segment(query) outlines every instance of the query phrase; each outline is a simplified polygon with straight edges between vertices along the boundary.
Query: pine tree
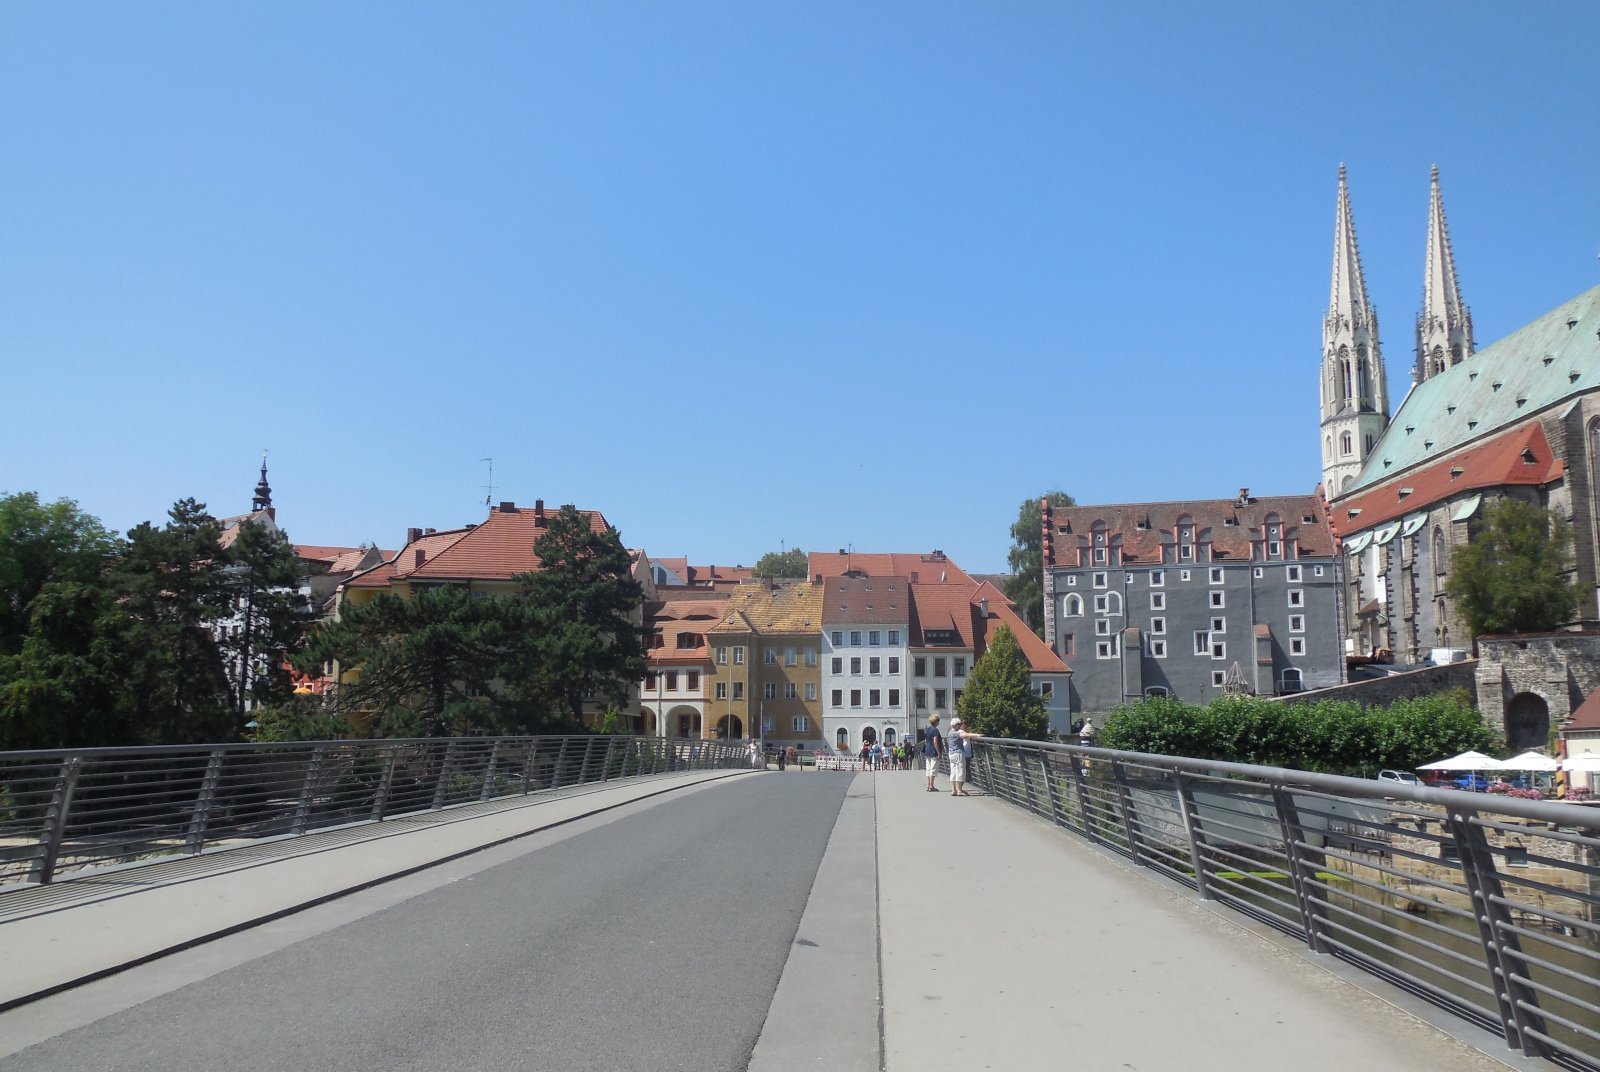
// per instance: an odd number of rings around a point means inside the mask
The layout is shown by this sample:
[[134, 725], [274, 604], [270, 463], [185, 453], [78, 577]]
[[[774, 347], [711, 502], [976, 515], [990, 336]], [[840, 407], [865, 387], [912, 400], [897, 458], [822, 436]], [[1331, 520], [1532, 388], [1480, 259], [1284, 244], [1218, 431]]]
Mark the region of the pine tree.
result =
[[1016, 638], [1008, 628], [1001, 626], [991, 637], [986, 651], [973, 667], [957, 705], [958, 712], [968, 728], [986, 736], [1043, 741], [1049, 734], [1043, 699], [1032, 690], [1029, 665]]
[[310, 613], [309, 599], [299, 590], [304, 569], [292, 545], [281, 531], [252, 521], [244, 521], [228, 551], [225, 581], [235, 611], [222, 642], [233, 691], [232, 704], [241, 729], [251, 703], [282, 703], [288, 699], [292, 689], [283, 661], [302, 644]]

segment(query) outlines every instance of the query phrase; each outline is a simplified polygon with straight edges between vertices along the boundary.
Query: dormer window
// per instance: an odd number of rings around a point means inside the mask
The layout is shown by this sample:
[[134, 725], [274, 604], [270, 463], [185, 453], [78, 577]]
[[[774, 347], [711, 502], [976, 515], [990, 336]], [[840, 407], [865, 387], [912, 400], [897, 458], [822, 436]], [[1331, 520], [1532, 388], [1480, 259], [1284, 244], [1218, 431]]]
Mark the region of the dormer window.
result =
[[1401, 487], [1398, 491], [1398, 499], [1403, 500], [1414, 493], [1414, 489], [1410, 487]]
[[1521, 455], [1522, 460], [1524, 464], [1535, 464], [1537, 459], [1534, 453], [1531, 449], [1524, 449]]
[[1462, 467], [1457, 466], [1451, 468], [1449, 472], [1451, 480], [1455, 480], [1465, 473]]

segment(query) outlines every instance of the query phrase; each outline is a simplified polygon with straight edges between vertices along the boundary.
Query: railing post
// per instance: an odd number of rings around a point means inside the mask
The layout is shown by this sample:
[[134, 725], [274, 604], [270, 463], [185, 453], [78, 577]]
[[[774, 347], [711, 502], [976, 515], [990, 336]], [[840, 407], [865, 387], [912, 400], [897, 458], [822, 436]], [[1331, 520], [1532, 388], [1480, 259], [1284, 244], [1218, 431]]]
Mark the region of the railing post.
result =
[[1515, 930], [1515, 922], [1503, 900], [1503, 891], [1492, 850], [1481, 826], [1472, 820], [1479, 814], [1474, 810], [1451, 808], [1447, 818], [1457, 849], [1484, 950], [1486, 964], [1496, 996], [1507, 1044], [1532, 1057], [1552, 1057], [1549, 1047], [1538, 1036], [1547, 1032], [1545, 1020], [1538, 1010], [1538, 992], [1515, 977], [1528, 977], [1528, 967]]
[[1290, 790], [1281, 785], [1275, 785], [1270, 789], [1279, 820], [1285, 854], [1290, 866], [1290, 878], [1300, 912], [1308, 946], [1315, 953], [1326, 954], [1331, 951], [1326, 938], [1326, 905], [1316, 886], [1317, 863], [1303, 842], [1304, 828]]
[[314, 800], [316, 789], [319, 783], [323, 760], [328, 747], [326, 743], [319, 743], [314, 748], [308, 762], [300, 796], [291, 826], [291, 834], [298, 835], [305, 833], [309, 823], [309, 816]]
[[1206, 872], [1207, 865], [1204, 851], [1206, 844], [1198, 813], [1198, 807], [1193, 794], [1190, 777], [1182, 770], [1175, 770], [1173, 774], [1193, 866], [1197, 893], [1204, 900], [1215, 899]]
[[1113, 760], [1111, 766], [1113, 779], [1117, 789], [1119, 810], [1131, 860], [1137, 865], [1142, 865], [1139, 837], [1134, 819], [1134, 801], [1122, 762]]
[[186, 846], [190, 854], [199, 854], [203, 849], [211, 812], [222, 770], [224, 754], [221, 750], [213, 750], [209, 755], [201, 787], [197, 795], [186, 835]]
[[1097, 843], [1101, 840], [1092, 823], [1092, 813], [1090, 809], [1086, 780], [1087, 776], [1082, 758], [1077, 753], [1068, 753], [1074, 781], [1075, 790], [1079, 805], [1079, 816], [1084, 835]]
[[606, 742], [605, 753], [601, 761], [600, 779], [602, 783], [608, 781], [610, 776], [610, 765], [616, 745], [620, 741], [619, 737], [609, 735], [605, 738]]
[[458, 738], [453, 736], [448, 738], [445, 752], [441, 762], [439, 774], [432, 802], [432, 810], [442, 809], [446, 803], [449, 784], [449, 778], [456, 751]]
[[523, 774], [523, 795], [527, 795], [531, 790], [540, 740], [536, 737], [531, 739]]
[[392, 793], [394, 779], [396, 771], [400, 745], [390, 744], [384, 749], [385, 753], [384, 770], [377, 790], [375, 794], [370, 818], [375, 822], [382, 822], [386, 817], [388, 803]]
[[1049, 759], [1049, 753], [1042, 749], [1037, 754], [1041, 770], [1041, 775], [1044, 781], [1047, 799], [1049, 803], [1050, 815], [1053, 824], [1060, 823], [1060, 808], [1057, 791], [1052, 774]]
[[485, 802], [491, 799], [501, 745], [501, 738], [495, 738], [491, 748], [491, 753], [487, 764], [479, 797], [479, 802]]
[[582, 785], [587, 784], [590, 780], [591, 763], [595, 744], [598, 738], [591, 734], [586, 741], [582, 763], [579, 776], [578, 784]]
[[53, 879], [76, 786], [81, 770], [81, 758], [74, 756], [64, 758], [55, 782], [40, 834], [39, 853], [30, 869], [30, 881], [48, 885]]
[[566, 766], [566, 762], [571, 742], [571, 737], [567, 736], [562, 738], [557, 760], [552, 775], [551, 789], [559, 788], [561, 779]]

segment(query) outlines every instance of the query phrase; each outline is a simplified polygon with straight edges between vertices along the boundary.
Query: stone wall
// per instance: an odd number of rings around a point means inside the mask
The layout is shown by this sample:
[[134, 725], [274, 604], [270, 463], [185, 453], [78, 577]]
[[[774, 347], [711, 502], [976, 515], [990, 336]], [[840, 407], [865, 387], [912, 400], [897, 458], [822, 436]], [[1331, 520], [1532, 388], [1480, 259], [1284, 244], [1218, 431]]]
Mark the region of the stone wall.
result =
[[1458, 688], [1474, 691], [1477, 662], [1464, 661], [1385, 676], [1381, 678], [1352, 682], [1344, 685], [1272, 698], [1279, 702], [1300, 703], [1328, 700], [1351, 700], [1367, 706], [1386, 706], [1399, 699], [1433, 694]]
[[1600, 687], [1600, 632], [1588, 632], [1479, 638], [1476, 683], [1478, 706], [1488, 723], [1503, 726], [1507, 709], [1517, 697], [1527, 695], [1543, 700], [1551, 725], [1559, 727], [1582, 701]]

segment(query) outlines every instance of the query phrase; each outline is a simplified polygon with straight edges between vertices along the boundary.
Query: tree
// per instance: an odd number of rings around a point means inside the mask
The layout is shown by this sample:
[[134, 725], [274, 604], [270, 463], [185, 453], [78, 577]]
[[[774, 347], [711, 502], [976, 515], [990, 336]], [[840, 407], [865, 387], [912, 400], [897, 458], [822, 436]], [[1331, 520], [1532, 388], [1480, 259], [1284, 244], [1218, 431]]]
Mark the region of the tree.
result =
[[1043, 741], [1049, 733], [1043, 698], [1033, 691], [1029, 665], [1016, 638], [1009, 628], [1002, 626], [994, 633], [984, 654], [975, 664], [957, 704], [958, 713], [969, 727], [986, 736]]
[[409, 597], [383, 592], [369, 602], [345, 604], [338, 620], [323, 622], [291, 662], [303, 672], [319, 672], [326, 663], [337, 662], [352, 675], [329, 694], [334, 710], [349, 716], [376, 720], [381, 735], [400, 727], [401, 735], [436, 735], [494, 729], [498, 706], [493, 687], [507, 661], [517, 611], [509, 597], [476, 597], [464, 587], [442, 586], [418, 590]]
[[[1022, 501], [1017, 520], [1011, 527], [1012, 546], [1008, 554], [1008, 565], [1012, 575], [1004, 584], [1004, 592], [1015, 604], [1018, 613], [1035, 633], [1042, 635], [1043, 623], [1043, 558], [1041, 528], [1040, 496]], [[1042, 495], [1054, 508], [1075, 506], [1073, 497], [1058, 490], [1051, 490]]]
[[808, 569], [808, 558], [805, 552], [797, 547], [779, 552], [769, 552], [761, 556], [753, 570], [753, 576], [760, 578], [806, 578]]
[[141, 743], [130, 709], [129, 668], [137, 663], [139, 653], [124, 649], [122, 639], [128, 631], [125, 613], [104, 584], [54, 579], [31, 601], [27, 635], [16, 654], [0, 653], [0, 750], [111, 746]]
[[541, 568], [515, 577], [527, 595], [532, 623], [530, 657], [522, 661], [519, 690], [526, 699], [547, 699], [564, 710], [575, 723], [582, 720], [585, 696], [620, 705], [627, 702], [629, 686], [641, 679], [646, 667], [643, 629], [634, 621], [643, 601], [643, 590], [631, 575], [632, 559], [613, 526], [595, 533], [588, 515], [566, 505], [551, 520], [533, 547]]
[[234, 606], [234, 618], [227, 626], [222, 642], [233, 690], [232, 703], [241, 729], [250, 702], [280, 704], [289, 699], [292, 689], [283, 661], [302, 644], [310, 613], [309, 599], [299, 590], [304, 567], [286, 536], [280, 530], [252, 521], [244, 521], [228, 551], [225, 581]]
[[117, 552], [117, 541], [96, 518], [82, 512], [73, 501], [62, 499], [45, 506], [34, 492], [0, 496], [0, 653], [17, 653], [28, 631], [32, 602], [50, 583], [98, 585], [111, 558]]
[[1448, 591], [1472, 636], [1500, 633], [1547, 632], [1569, 622], [1577, 606], [1578, 594], [1568, 577], [1573, 530], [1569, 522], [1555, 512], [1510, 497], [1487, 506], [1483, 529], [1454, 553]]

